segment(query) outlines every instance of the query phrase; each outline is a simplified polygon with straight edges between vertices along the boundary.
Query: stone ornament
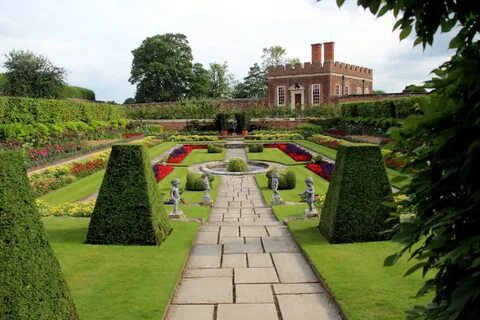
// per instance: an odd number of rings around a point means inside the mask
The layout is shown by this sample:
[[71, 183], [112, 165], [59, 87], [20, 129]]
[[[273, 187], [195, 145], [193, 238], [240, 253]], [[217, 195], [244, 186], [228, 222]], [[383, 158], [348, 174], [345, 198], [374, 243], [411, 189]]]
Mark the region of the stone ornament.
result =
[[280, 195], [278, 191], [279, 181], [279, 175], [277, 172], [273, 172], [271, 175], [271, 188], [273, 192], [271, 203], [272, 205], [276, 205], [283, 204], [284, 202]]
[[318, 216], [318, 211], [314, 208], [315, 192], [314, 186], [314, 182], [313, 178], [310, 176], [305, 179], [306, 186], [306, 190], [298, 195], [305, 197], [305, 200], [308, 205], [308, 209], [305, 209], [305, 213], [304, 211], [306, 217]]
[[203, 205], [207, 206], [211, 205], [212, 202], [211, 197], [209, 194], [209, 191], [211, 191], [210, 180], [210, 175], [207, 173], [206, 173], [202, 175], [203, 179], [205, 190], [203, 197]]
[[172, 218], [178, 218], [183, 215], [183, 212], [178, 210], [178, 206], [180, 203], [180, 192], [179, 188], [180, 184], [180, 180], [176, 178], [171, 181], [171, 185], [172, 185], [170, 193], [170, 196], [173, 203], [173, 209], [171, 213], [168, 215]]

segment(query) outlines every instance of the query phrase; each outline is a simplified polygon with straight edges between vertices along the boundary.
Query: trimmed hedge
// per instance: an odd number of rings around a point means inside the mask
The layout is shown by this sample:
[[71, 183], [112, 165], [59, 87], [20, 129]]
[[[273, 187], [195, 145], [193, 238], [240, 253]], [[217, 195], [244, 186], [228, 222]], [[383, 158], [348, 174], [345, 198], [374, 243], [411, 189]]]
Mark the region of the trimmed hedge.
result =
[[171, 231], [170, 225], [160, 192], [156, 183], [146, 149], [143, 145], [113, 145], [106, 171], [88, 230], [87, 237], [87, 243], [96, 244], [152, 245], [159, 245]]
[[376, 101], [341, 103], [341, 110], [342, 117], [349, 118], [359, 117], [370, 118], [392, 118], [403, 119], [411, 115], [419, 112], [419, 105], [429, 98], [426, 96], [422, 96], [418, 97], [412, 97], [400, 99], [391, 99]]
[[208, 145], [207, 149], [208, 153], [222, 153], [223, 151], [223, 150], [222, 146], [212, 144], [208, 144]]
[[94, 121], [115, 121], [127, 118], [126, 114], [122, 106], [118, 106], [107, 104], [83, 102], [77, 102], [69, 100], [47, 99], [41, 99], [14, 97], [0, 97], [0, 123], [4, 124], [17, 123], [33, 124], [38, 123], [54, 123], [76, 121], [90, 123]]
[[[204, 183], [204, 179], [201, 174], [199, 175], [192, 172], [188, 172], [187, 175], [185, 189], [189, 191], [204, 191], [205, 189]], [[210, 182], [214, 181], [215, 177], [211, 175], [210, 176], [209, 178]]]
[[341, 145], [338, 152], [332, 180], [331, 180], [322, 211], [319, 227], [320, 231], [330, 243], [345, 243], [387, 240], [387, 236], [381, 232], [391, 228], [394, 222], [386, 223], [393, 209], [385, 206], [384, 202], [393, 202], [393, 196], [380, 149], [378, 146], [366, 145]]
[[61, 272], [61, 268], [52, 251], [30, 188], [25, 168], [20, 153], [9, 151], [0, 151], [0, 274], [0, 319], [37, 319], [41, 320], [54, 319], [61, 319], [74, 320], [79, 319], [71, 294]]
[[95, 101], [95, 95], [94, 91], [86, 88], [74, 86], [64, 86], [60, 91], [59, 96], [62, 98], [68, 98], [81, 99]]
[[[279, 172], [279, 183], [278, 190], [291, 190], [295, 188], [296, 186], [296, 176], [295, 172], [288, 170], [287, 171]], [[266, 176], [268, 180], [267, 185], [270, 190], [271, 188], [271, 174], [274, 172], [278, 172], [275, 170], [271, 170], [266, 173]]]
[[251, 144], [253, 145], [249, 145], [248, 149], [249, 153], [262, 153], [264, 148], [262, 144]]

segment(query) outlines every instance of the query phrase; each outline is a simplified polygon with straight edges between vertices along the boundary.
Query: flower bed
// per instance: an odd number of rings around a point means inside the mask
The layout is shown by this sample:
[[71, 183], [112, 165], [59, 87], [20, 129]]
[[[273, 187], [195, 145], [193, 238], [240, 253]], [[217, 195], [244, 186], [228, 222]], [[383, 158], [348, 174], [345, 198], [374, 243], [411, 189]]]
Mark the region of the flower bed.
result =
[[174, 168], [173, 167], [169, 165], [165, 165], [160, 163], [158, 163], [153, 166], [154, 175], [157, 182], [161, 181], [162, 180], [173, 171]]
[[207, 149], [207, 145], [186, 144], [182, 146], [173, 150], [169, 155], [167, 162], [170, 163], [178, 164], [182, 162], [194, 149]]
[[144, 134], [140, 132], [129, 132], [124, 134], [123, 133], [123, 138], [126, 139], [130, 139], [142, 136]]
[[402, 170], [404, 169], [406, 165], [406, 161], [405, 160], [394, 155], [389, 155], [384, 157], [384, 160], [387, 167], [397, 170]]
[[341, 143], [340, 141], [323, 137], [324, 136], [317, 135], [313, 135], [309, 140], [313, 142], [324, 146], [332, 149], [336, 150], [340, 147]]
[[290, 143], [271, 143], [269, 144], [264, 144], [265, 149], [266, 148], [277, 148], [281, 150], [289, 156], [294, 160], [299, 162], [304, 161], [309, 161], [312, 159], [312, 155], [308, 152], [294, 144]]
[[322, 161], [318, 163], [310, 163], [306, 165], [306, 168], [328, 181], [331, 181], [332, 176], [335, 165], [334, 163], [330, 163], [325, 161]]

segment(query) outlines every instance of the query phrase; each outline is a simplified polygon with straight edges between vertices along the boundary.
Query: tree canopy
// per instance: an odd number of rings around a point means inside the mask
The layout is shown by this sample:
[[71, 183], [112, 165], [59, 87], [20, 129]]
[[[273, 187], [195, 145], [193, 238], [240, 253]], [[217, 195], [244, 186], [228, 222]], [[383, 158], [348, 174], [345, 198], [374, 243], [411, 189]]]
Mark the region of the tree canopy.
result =
[[209, 97], [212, 84], [211, 82], [209, 70], [205, 69], [202, 64], [196, 62], [193, 66], [192, 73], [189, 90], [188, 95], [191, 98], [202, 98]]
[[258, 63], [255, 63], [249, 70], [248, 75], [244, 79], [244, 81], [239, 83], [234, 87], [234, 91], [233, 96], [236, 98], [257, 98], [266, 96], [267, 80], [267, 76], [265, 71], [260, 67]]
[[424, 86], [414, 85], [416, 84], [410, 84], [412, 85], [407, 85], [403, 91], [401, 92], [406, 93], [427, 93], [427, 92]]
[[38, 98], [54, 98], [58, 97], [61, 90], [65, 84], [65, 77], [66, 73], [64, 69], [56, 66], [45, 57], [41, 55], [37, 55], [30, 51], [14, 50], [5, 55], [6, 59], [4, 65], [6, 72], [5, 74], [6, 82], [3, 90], [5, 94], [13, 96], [22, 96]]
[[283, 47], [276, 45], [278, 46], [272, 46], [265, 48], [263, 48], [262, 61], [262, 66], [265, 71], [268, 67], [273, 66], [277, 66], [285, 64], [287, 60], [286, 55], [286, 51]]
[[137, 85], [137, 90], [135, 100], [139, 102], [170, 101], [174, 101], [185, 97], [188, 90], [189, 82], [192, 76], [192, 63], [193, 57], [186, 36], [182, 34], [174, 34], [168, 33], [163, 35], [156, 35], [145, 39], [140, 46], [132, 51], [133, 59], [131, 71], [130, 82]]
[[211, 84], [209, 97], [214, 98], [225, 98], [229, 97], [231, 93], [231, 89], [230, 84], [233, 80], [233, 76], [228, 69], [228, 65], [226, 61], [222, 64], [216, 63], [211, 63], [210, 66], [209, 72]]

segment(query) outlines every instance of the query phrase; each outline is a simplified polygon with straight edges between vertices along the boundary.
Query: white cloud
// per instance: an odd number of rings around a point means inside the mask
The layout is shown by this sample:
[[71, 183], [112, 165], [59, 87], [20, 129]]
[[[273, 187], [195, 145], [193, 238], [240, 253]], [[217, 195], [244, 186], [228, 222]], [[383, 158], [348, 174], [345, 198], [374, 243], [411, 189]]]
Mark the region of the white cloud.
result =
[[[445, 41], [424, 53], [421, 48], [412, 48], [412, 42], [408, 39], [399, 43], [398, 33], [392, 33], [393, 17], [388, 15], [376, 20], [369, 12], [357, 7], [353, 2], [347, 2], [340, 10], [333, 0], [251, 0], [237, 1], [205, 0], [179, 0], [175, 1], [155, 0], [104, 0], [100, 1], [90, 0], [0, 0], [0, 55], [13, 49], [26, 49], [46, 55], [55, 63], [69, 69], [68, 79], [71, 84], [93, 88], [99, 100], [115, 100], [120, 103], [126, 98], [134, 95], [135, 88], [128, 83], [131, 61], [131, 50], [135, 48], [148, 36], [170, 32], [184, 33], [190, 42], [195, 60], [204, 64], [227, 61], [237, 79], [243, 78], [252, 64], [259, 61], [263, 47], [277, 44], [286, 48], [289, 55], [308, 62], [310, 58], [310, 44], [332, 40], [336, 42], [336, 60], [374, 68], [374, 87], [393, 92], [401, 90], [405, 85], [426, 79], [430, 71], [448, 58], [451, 53], [445, 49]], [[0, 64], [5, 60], [1, 55]]]

